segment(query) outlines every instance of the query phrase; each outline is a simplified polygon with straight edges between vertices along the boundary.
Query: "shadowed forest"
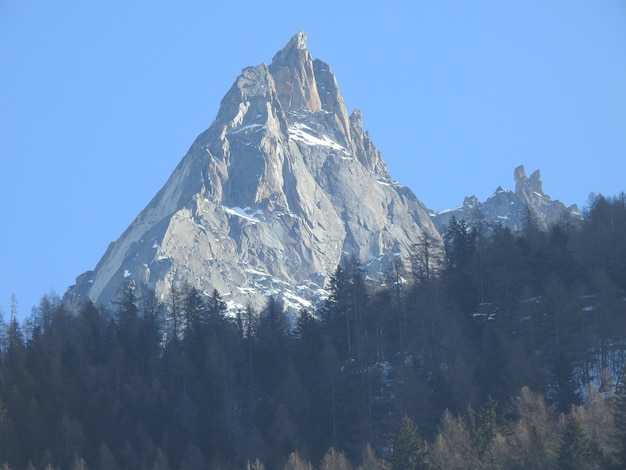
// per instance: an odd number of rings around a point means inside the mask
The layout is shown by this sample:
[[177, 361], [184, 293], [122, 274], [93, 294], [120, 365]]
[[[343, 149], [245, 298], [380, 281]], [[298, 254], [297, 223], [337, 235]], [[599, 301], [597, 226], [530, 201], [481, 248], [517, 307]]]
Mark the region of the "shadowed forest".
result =
[[444, 236], [444, 250], [425, 234], [410, 260], [398, 260], [381, 283], [372, 283], [357, 260], [346, 256], [331, 278], [328, 298], [309, 310], [285, 312], [278, 297], [270, 297], [261, 313], [248, 308], [230, 314], [219, 291], [206, 295], [184, 282], [172, 284], [168, 299], [160, 301], [151, 292], [129, 285], [111, 306], [95, 306], [88, 302], [76, 313], [68, 312], [56, 294], [46, 294], [27, 320], [18, 323], [13, 306], [0, 325], [0, 462], [13, 469], [404, 469], [626, 469], [626, 194], [617, 197], [591, 196], [581, 219], [565, 219], [543, 231], [530, 212], [521, 233], [480, 222], [474, 226], [452, 219]]

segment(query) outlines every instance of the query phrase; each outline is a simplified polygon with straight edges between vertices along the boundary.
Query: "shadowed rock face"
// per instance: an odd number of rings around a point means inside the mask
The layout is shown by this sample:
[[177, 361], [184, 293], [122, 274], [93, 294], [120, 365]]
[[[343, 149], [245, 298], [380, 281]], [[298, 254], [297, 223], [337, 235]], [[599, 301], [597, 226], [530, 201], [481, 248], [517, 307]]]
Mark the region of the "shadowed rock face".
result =
[[319, 293], [345, 253], [360, 258], [372, 278], [380, 277], [392, 260], [407, 260], [425, 230], [437, 242], [441, 240], [424, 206], [411, 191], [392, 181], [379, 152], [362, 129], [361, 113], [356, 109], [349, 117], [335, 77], [327, 64], [311, 58], [304, 33], [300, 32], [274, 57], [272, 64], [245, 68], [224, 97], [214, 123], [198, 137], [161, 190], [118, 239], [111, 244], [93, 272], [82, 274], [63, 299], [74, 306], [89, 298], [99, 305], [107, 305], [130, 280], [137, 286], [149, 286], [164, 300], [172, 284], [183, 281], [209, 292], [216, 288], [233, 307], [249, 304], [260, 309], [269, 293], [282, 295], [288, 306], [306, 305]]
[[462, 205], [456, 208], [440, 211], [432, 215], [433, 221], [441, 233], [445, 232], [448, 224], [453, 216], [458, 220], [464, 220], [473, 225], [479, 222], [507, 227], [514, 231], [522, 230], [529, 210], [541, 230], [546, 228], [550, 225], [555, 223], [563, 216], [579, 217], [577, 205], [567, 206], [559, 200], [552, 200], [549, 195], [543, 193], [539, 169], [534, 171], [530, 177], [526, 176], [524, 166], [520, 165], [514, 169], [515, 192], [498, 187], [486, 201], [481, 202], [474, 196], [466, 197]]

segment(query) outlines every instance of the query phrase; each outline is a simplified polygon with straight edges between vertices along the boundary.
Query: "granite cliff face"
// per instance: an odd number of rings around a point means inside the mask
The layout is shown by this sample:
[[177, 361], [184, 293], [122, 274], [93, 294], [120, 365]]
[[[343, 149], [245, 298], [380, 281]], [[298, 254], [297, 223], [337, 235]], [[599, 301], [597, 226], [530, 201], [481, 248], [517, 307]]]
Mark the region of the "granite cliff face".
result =
[[493, 226], [498, 225], [509, 228], [514, 232], [522, 230], [529, 210], [541, 229], [545, 229], [565, 216], [579, 217], [578, 209], [576, 205], [567, 206], [559, 200], [553, 200], [543, 192], [539, 169], [534, 171], [530, 177], [526, 176], [524, 166], [519, 165], [514, 171], [515, 191], [505, 190], [500, 185], [490, 197], [482, 203], [474, 196], [466, 197], [462, 205], [456, 208], [444, 210], [431, 214], [433, 221], [440, 232], [444, 233], [453, 216], [458, 220], [465, 220], [471, 225], [475, 224], [480, 221]]
[[173, 282], [187, 282], [208, 293], [216, 288], [233, 307], [249, 304], [260, 309], [269, 294], [281, 295], [289, 306], [307, 305], [324, 286], [345, 253], [359, 257], [371, 277], [379, 277], [393, 259], [409, 260], [412, 249], [425, 231], [439, 241], [440, 237], [425, 207], [410, 190], [392, 181], [382, 157], [363, 129], [359, 110], [349, 115], [330, 66], [312, 58], [306, 47], [306, 36], [300, 31], [274, 58], [271, 64], [245, 68], [223, 99], [214, 123], [198, 137], [161, 190], [118, 239], [112, 243], [94, 270], [80, 275], [63, 299], [75, 307], [88, 298], [102, 306], [113, 300], [126, 283], [151, 287], [164, 300]]

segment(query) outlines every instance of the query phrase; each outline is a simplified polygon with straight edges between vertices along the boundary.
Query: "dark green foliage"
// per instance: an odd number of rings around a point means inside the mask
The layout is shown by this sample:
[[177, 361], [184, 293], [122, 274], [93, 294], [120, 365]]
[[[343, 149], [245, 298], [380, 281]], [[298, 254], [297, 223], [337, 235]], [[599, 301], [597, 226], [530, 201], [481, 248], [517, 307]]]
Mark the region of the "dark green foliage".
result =
[[416, 470], [425, 468], [425, 460], [426, 448], [416, 426], [408, 415], [404, 415], [401, 420], [397, 433], [393, 435], [389, 442], [389, 453], [388, 460], [393, 470]]
[[478, 387], [478, 395], [481, 400], [486, 400], [493, 397], [496, 401], [506, 402], [516, 391], [512, 384], [512, 380], [508, 369], [509, 359], [507, 356], [508, 351], [505, 344], [505, 339], [500, 331], [492, 329], [486, 329], [482, 344], [482, 349], [476, 364], [475, 373], [475, 377]]
[[554, 365], [555, 391], [554, 400], [557, 405], [557, 410], [561, 412], [565, 412], [573, 405], [578, 405], [582, 400], [578, 390], [579, 384], [573, 368], [572, 362], [568, 360], [564, 353], [560, 352], [557, 357], [555, 367]]
[[4, 461], [15, 462], [16, 460], [16, 453], [18, 441], [13, 421], [7, 413], [6, 407], [2, 401], [0, 401], [0, 454]]
[[519, 239], [507, 228], [498, 227], [494, 232], [484, 254], [485, 264], [486, 289], [485, 296], [486, 300], [495, 303], [502, 309], [502, 313], [510, 315], [516, 308], [524, 287], [529, 285], [528, 259], [525, 254]]
[[581, 234], [581, 243], [578, 255], [585, 264], [587, 269], [587, 275], [592, 274], [595, 267], [605, 272], [611, 281], [621, 289], [626, 289], [626, 265], [623, 261], [626, 256], [626, 194], [622, 193], [617, 197], [610, 198], [600, 195], [590, 195], [589, 206], [585, 211], [585, 222], [582, 227]]
[[[626, 221], [625, 197], [608, 198], [594, 197], [582, 223], [564, 221], [542, 233], [530, 217], [522, 234], [453, 220], [445, 237], [446, 252], [441, 264], [434, 240], [425, 236], [411, 260], [397, 260], [386, 272], [384, 285], [372, 285], [357, 258], [346, 256], [330, 279], [328, 301], [296, 316], [285, 311], [279, 298], [271, 297], [261, 313], [248, 308], [230, 317], [219, 291], [207, 295], [185, 282], [174, 282], [163, 305], [151, 293], [129, 283], [109, 310], [101, 310], [88, 301], [77, 314], [69, 314], [55, 294], [45, 295], [28, 320], [20, 325], [13, 312], [8, 322], [0, 318], [0, 464], [6, 460], [13, 468], [77, 467], [102, 468], [245, 468], [246, 462], [264, 462], [267, 468], [282, 468], [292, 454], [291, 464], [307, 467], [307, 462], [344, 466], [362, 460], [363, 468], [414, 468], [463, 464], [470, 468], [605, 468], [611, 458], [619, 469], [626, 465], [626, 393], [622, 386], [613, 398], [614, 384], [624, 381], [619, 369], [626, 352]], [[587, 406], [579, 390], [591, 381], [600, 383], [608, 407], [615, 403], [610, 432], [582, 412], [560, 425], [553, 410], [564, 414], [574, 405]], [[404, 415], [418, 419], [423, 439], [414, 423]], [[375, 454], [388, 453], [389, 461], [382, 462]], [[523, 400], [512, 400], [522, 389]]]
[[365, 274], [359, 261], [353, 257], [345, 257], [330, 279], [330, 295], [323, 311], [324, 325], [327, 332], [331, 335], [336, 349], [342, 357], [362, 361], [366, 360], [366, 356], [369, 352], [370, 343], [368, 340], [371, 324], [369, 316], [369, 293], [365, 283]]
[[614, 419], [615, 432], [613, 438], [615, 442], [615, 456], [618, 463], [622, 468], [626, 467], [626, 385], [622, 381], [617, 389], [615, 400]]
[[494, 440], [498, 431], [497, 402], [490, 397], [487, 400], [477, 413], [470, 406], [468, 409], [468, 422], [474, 449], [477, 456], [482, 459]]
[[585, 435], [581, 425], [575, 416], [569, 416], [564, 430], [561, 437], [561, 443], [558, 454], [558, 461], [559, 469], [564, 470], [576, 470], [590, 468], [594, 457], [590, 441]]
[[444, 241], [446, 250], [446, 261], [445, 278], [448, 295], [457, 302], [463, 312], [470, 313], [480, 301], [480, 292], [477, 286], [478, 277], [477, 272], [477, 248], [475, 242], [475, 234], [464, 221], [458, 221], [453, 217], [444, 236]]

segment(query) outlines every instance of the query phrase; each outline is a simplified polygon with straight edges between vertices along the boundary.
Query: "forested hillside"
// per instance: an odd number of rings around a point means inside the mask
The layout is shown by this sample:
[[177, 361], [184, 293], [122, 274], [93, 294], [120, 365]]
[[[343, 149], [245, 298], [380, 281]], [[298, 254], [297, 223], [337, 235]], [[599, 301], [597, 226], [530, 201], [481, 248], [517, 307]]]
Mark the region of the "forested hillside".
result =
[[20, 324], [12, 314], [0, 326], [0, 460], [10, 468], [171, 469], [222, 468], [313, 469], [512, 468], [626, 468], [626, 389], [623, 376], [626, 353], [626, 195], [615, 197], [592, 196], [581, 220], [563, 220], [543, 232], [528, 214], [523, 233], [452, 219], [444, 236], [446, 250], [441, 253], [426, 235], [414, 249], [412, 260], [399, 260], [382, 285], [372, 285], [357, 261], [347, 256], [331, 278], [329, 299], [312, 309], [286, 315], [277, 297], [270, 297], [263, 311], [242, 310], [231, 316], [219, 291], [207, 296], [181, 282], [172, 285], [168, 300], [161, 303], [148, 292], [139, 292], [130, 285], [113, 305], [100, 307], [87, 302], [76, 316], [69, 313], [54, 294], [45, 295], [29, 319]]

